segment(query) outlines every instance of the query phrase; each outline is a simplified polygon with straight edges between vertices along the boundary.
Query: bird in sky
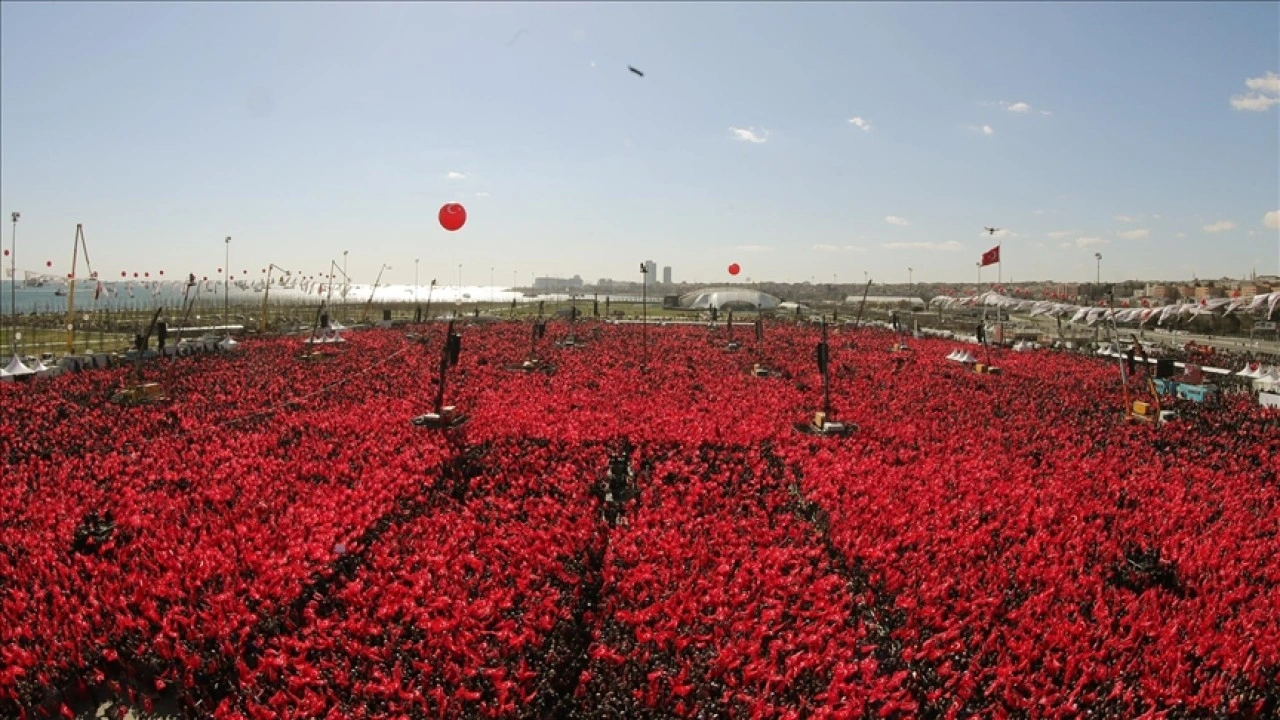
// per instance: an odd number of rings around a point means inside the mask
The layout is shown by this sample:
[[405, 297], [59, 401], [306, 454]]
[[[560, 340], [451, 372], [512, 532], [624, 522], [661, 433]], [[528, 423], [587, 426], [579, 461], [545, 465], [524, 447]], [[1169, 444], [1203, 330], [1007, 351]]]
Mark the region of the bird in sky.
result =
[[644, 73], [634, 67], [629, 65], [628, 68], [631, 72], [640, 77], [644, 78]]

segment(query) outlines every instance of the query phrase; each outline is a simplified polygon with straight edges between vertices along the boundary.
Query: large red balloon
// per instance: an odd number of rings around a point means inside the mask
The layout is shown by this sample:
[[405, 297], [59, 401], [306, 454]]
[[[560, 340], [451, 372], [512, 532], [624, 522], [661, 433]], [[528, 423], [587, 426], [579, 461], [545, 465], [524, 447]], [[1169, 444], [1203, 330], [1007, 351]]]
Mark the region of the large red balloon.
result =
[[47, 267], [52, 267], [52, 261], [47, 261], [46, 264]]
[[439, 221], [442, 227], [448, 231], [455, 231], [461, 228], [466, 222], [466, 213], [465, 209], [461, 204], [455, 203], [447, 203], [440, 208], [439, 215]]
[[738, 275], [740, 271], [740, 266], [736, 263], [732, 263], [734, 264], [730, 264], [728, 268], [729, 274], [734, 276]]

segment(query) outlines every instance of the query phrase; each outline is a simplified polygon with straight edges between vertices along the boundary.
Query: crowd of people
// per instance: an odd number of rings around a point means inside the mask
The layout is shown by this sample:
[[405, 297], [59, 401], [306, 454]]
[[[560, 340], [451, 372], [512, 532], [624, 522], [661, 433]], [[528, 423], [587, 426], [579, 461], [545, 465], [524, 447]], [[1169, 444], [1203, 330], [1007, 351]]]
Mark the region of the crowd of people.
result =
[[[893, 332], [830, 327], [831, 411], [859, 431], [839, 439], [798, 434], [792, 427], [823, 407], [822, 380], [813, 361], [816, 328], [768, 326], [761, 341], [739, 329], [733, 353], [724, 327], [578, 325], [574, 347], [556, 345], [568, 325], [553, 323], [532, 347], [527, 323], [468, 327], [444, 399], [469, 417], [453, 430], [429, 430], [408, 422], [435, 402], [443, 328], [425, 328], [418, 343], [391, 329], [354, 332], [324, 360], [301, 361], [296, 337], [245, 341], [243, 353], [166, 360], [143, 371], [167, 380], [169, 401], [135, 408], [104, 403], [132, 370], [73, 374], [0, 388], [0, 617], [0, 716], [65, 716], [87, 696], [141, 708], [162, 697], [201, 717], [694, 717], [1139, 716], [1145, 713], [1264, 717], [1280, 708], [1280, 559], [1273, 550], [1280, 523], [1280, 413], [1232, 395], [1209, 407], [1175, 400], [1180, 419], [1164, 425], [1125, 423], [1116, 361], [1039, 351], [996, 352], [1002, 375], [979, 374], [945, 358], [953, 342], [918, 338], [900, 350]], [[531, 352], [556, 367], [554, 373], [519, 371]]]

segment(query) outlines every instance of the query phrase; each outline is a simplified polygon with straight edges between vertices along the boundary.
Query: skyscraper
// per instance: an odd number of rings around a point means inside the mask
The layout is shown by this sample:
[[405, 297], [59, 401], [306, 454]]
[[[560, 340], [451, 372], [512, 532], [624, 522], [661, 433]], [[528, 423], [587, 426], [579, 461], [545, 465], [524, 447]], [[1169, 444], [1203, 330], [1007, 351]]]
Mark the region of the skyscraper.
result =
[[648, 260], [644, 262], [647, 271], [645, 275], [645, 282], [651, 286], [657, 283], [657, 279], [656, 273], [657, 271], [657, 267], [655, 262], [651, 260]]
[[671, 266], [663, 266], [663, 284], [668, 285], [672, 284], [672, 270]]

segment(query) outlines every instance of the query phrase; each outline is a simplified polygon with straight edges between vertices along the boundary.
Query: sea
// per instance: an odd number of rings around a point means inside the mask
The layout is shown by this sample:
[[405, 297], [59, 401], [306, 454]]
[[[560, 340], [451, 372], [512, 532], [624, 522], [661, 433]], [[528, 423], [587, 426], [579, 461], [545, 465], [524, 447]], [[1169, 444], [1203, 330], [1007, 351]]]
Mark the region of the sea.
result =
[[[105, 282], [95, 300], [96, 282], [82, 280], [76, 286], [74, 310], [87, 313], [108, 310], [142, 310], [163, 307], [181, 307], [185, 296], [195, 298], [195, 307], [220, 308], [225, 300], [221, 283], [201, 282], [189, 289], [181, 282]], [[371, 285], [347, 285], [346, 304], [368, 302], [372, 293], [374, 303], [464, 304], [479, 303], [565, 303], [573, 301], [571, 295], [561, 293], [531, 294], [506, 286], [447, 286], [379, 285], [376, 289]], [[68, 310], [68, 289], [65, 284], [34, 286], [21, 282], [15, 284], [0, 280], [0, 316], [11, 314], [15, 301], [20, 314], [54, 314]], [[334, 306], [344, 303], [341, 284], [331, 289], [316, 282], [306, 289], [298, 288], [272, 287], [267, 297], [270, 304], [317, 304], [324, 299]], [[233, 283], [226, 291], [226, 302], [238, 305], [262, 301], [264, 292], [248, 287], [238, 287]], [[578, 294], [578, 302], [589, 302], [596, 297], [602, 302], [641, 302], [641, 296], [630, 294]], [[650, 302], [661, 302], [661, 297], [651, 297]]]

